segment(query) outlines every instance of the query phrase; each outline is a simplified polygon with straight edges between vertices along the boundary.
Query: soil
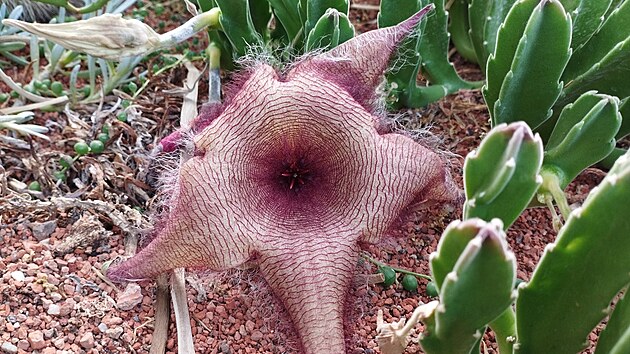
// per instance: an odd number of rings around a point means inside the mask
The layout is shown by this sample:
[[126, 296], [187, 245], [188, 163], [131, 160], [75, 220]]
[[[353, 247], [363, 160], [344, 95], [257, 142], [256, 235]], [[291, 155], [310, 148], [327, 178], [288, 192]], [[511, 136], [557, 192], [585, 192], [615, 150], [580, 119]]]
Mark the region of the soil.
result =
[[[115, 118], [121, 109], [113, 95], [102, 108], [95, 104], [76, 107], [65, 112], [37, 112], [35, 123], [49, 127], [51, 141], [33, 138], [25, 149], [0, 141], [1, 180], [0, 227], [0, 346], [15, 345], [17, 353], [148, 353], [152, 342], [155, 310], [156, 285], [149, 283], [127, 289], [109, 282], [103, 275], [102, 267], [117, 257], [135, 252], [135, 241], [150, 225], [149, 215], [161, 197], [156, 185], [157, 167], [152, 153], [157, 141], [177, 128], [182, 98], [163, 92], [181, 86], [186, 71], [176, 68], [151, 79], [151, 83], [128, 111], [126, 123]], [[195, 346], [198, 353], [291, 353], [295, 339], [285, 332], [281, 309], [269, 305], [270, 295], [254, 269], [217, 274], [193, 271], [188, 273], [187, 295]], [[398, 119], [407, 129], [429, 131], [433, 142], [445, 152], [460, 183], [463, 158], [476, 147], [489, 128], [488, 113], [478, 89], [452, 95], [423, 109], [403, 111]], [[378, 269], [362, 259], [351, 298], [356, 299], [348, 328], [348, 353], [378, 353], [375, 336], [377, 310], [383, 309], [386, 322], [409, 316], [418, 304], [432, 300], [425, 293], [426, 281], [421, 280], [418, 293], [407, 292], [399, 283], [388, 288], [367, 281]], [[399, 237], [368, 249], [366, 255], [387, 264], [428, 275], [428, 256], [435, 249], [441, 233], [449, 222], [459, 217], [458, 212], [446, 213], [433, 211], [409, 221], [402, 229]], [[539, 208], [525, 211], [508, 232], [509, 243], [518, 260], [518, 278], [528, 280], [546, 245], [555, 239], [549, 209]], [[79, 140], [92, 141], [105, 125], [110, 130], [104, 153], [81, 156], [69, 169], [66, 181], [56, 181], [51, 174], [60, 168], [59, 160], [62, 155], [74, 156], [73, 145]], [[601, 181], [604, 172], [589, 168], [566, 189], [569, 202], [579, 206], [591, 189]], [[360, 32], [375, 28], [376, 11], [352, 9], [351, 17]], [[463, 76], [479, 79], [481, 74], [476, 66], [465, 62], [455, 55], [452, 59]], [[165, 352], [176, 353], [178, 344], [172, 317]], [[7, 70], [9, 75], [24, 80], [29, 79], [28, 68]], [[36, 180], [41, 184], [42, 192], [27, 191], [16, 182], [27, 184]], [[486, 334], [485, 341], [489, 353], [494, 353], [492, 334]], [[408, 353], [422, 352], [413, 342], [407, 349]], [[150, 22], [170, 19], [163, 15], [154, 17]], [[200, 103], [208, 84], [202, 81]], [[206, 46], [201, 35], [199, 48]], [[591, 344], [596, 340], [596, 332], [592, 333]], [[592, 353], [592, 345], [583, 353]], [[378, 0], [363, 3], [376, 5]]]

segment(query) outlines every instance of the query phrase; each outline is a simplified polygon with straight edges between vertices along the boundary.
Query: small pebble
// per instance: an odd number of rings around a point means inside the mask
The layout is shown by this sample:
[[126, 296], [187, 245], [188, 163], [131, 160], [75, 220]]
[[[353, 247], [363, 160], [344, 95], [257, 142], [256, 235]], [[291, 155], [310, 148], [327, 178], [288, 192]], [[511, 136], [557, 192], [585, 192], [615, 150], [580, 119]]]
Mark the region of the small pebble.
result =
[[102, 333], [106, 332], [108, 328], [107, 325], [101, 322], [98, 326], [98, 328]]
[[11, 276], [15, 281], [22, 282], [26, 279], [25, 274], [21, 271], [15, 271], [11, 273]]
[[45, 222], [41, 223], [37, 222], [31, 222], [29, 225], [31, 229], [33, 236], [39, 241], [49, 238], [51, 234], [56, 230], [57, 224], [56, 220], [52, 220]]
[[133, 309], [134, 307], [142, 302], [143, 297], [141, 293], [141, 289], [139, 285], [135, 283], [129, 283], [126, 287], [124, 291], [118, 295], [116, 306], [119, 309], [125, 311]]
[[4, 342], [0, 348], [1, 350], [2, 348], [3, 353], [12, 354], [13, 354], [17, 353], [18, 349], [17, 346], [14, 345], [8, 342]]
[[116, 328], [107, 329], [105, 332], [105, 334], [109, 337], [113, 339], [119, 339], [121, 336], [123, 332], [123, 328], [121, 327], [114, 327]]
[[43, 349], [46, 345], [43, 334], [41, 331], [37, 330], [37, 331], [30, 332], [28, 335], [28, 342], [29, 342], [32, 349], [37, 350]]
[[90, 349], [94, 347], [95, 341], [92, 332], [87, 332], [81, 337], [80, 342], [81, 347], [85, 349]]
[[61, 309], [59, 305], [55, 304], [50, 304], [47, 313], [51, 315], [59, 315]]

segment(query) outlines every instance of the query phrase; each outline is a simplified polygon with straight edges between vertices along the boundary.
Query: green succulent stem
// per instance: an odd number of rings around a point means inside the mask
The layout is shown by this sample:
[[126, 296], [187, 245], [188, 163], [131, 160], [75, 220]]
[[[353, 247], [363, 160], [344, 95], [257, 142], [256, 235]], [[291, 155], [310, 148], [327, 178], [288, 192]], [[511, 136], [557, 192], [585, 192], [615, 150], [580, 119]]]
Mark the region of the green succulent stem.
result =
[[[557, 171], [553, 168], [548, 166], [543, 166], [540, 173], [542, 177], [543, 182], [538, 192], [538, 198], [539, 202], [549, 205], [549, 195], [555, 201], [559, 209], [563, 219], [567, 220], [571, 212], [571, 209], [566, 198], [566, 195], [561, 187], [562, 183], [561, 173]], [[549, 209], [554, 213], [553, 206], [552, 204]]]
[[375, 259], [369, 256], [364, 254], [363, 257], [369, 262], [374, 264], [379, 267], [388, 267], [394, 270], [395, 272], [403, 274], [407, 274], [411, 275], [431, 281], [433, 281], [433, 278], [427, 275], [413, 272], [405, 269], [390, 266]]
[[96, 11], [101, 8], [107, 4], [109, 0], [98, 0], [91, 4], [83, 7], [78, 8], [73, 5], [67, 0], [34, 0], [41, 3], [50, 4], [55, 6], [62, 7], [71, 12], [79, 14], [84, 14]]
[[497, 343], [500, 354], [511, 354], [513, 351], [513, 347], [516, 336], [516, 315], [512, 306], [510, 306], [498, 317], [489, 324], [489, 326], [495, 334], [495, 339]]

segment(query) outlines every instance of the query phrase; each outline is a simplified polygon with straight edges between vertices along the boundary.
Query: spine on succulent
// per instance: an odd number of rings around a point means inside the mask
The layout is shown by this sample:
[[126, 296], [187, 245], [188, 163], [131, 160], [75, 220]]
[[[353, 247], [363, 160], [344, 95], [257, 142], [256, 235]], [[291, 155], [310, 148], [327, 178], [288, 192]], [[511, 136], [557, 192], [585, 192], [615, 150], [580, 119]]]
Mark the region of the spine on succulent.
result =
[[512, 295], [516, 271], [516, 260], [513, 253], [509, 251], [500, 220], [496, 219], [489, 223], [479, 219], [473, 219], [465, 221], [455, 221], [448, 226], [439, 242], [437, 251], [430, 256], [432, 274], [439, 289], [440, 302], [433, 314], [426, 322], [427, 329], [419, 341], [427, 354], [437, 353], [469, 354], [481, 336], [486, 326], [505, 311], [513, 301]]
[[468, 17], [468, 0], [454, 0], [451, 4], [448, 10], [450, 16], [448, 29], [451, 35], [451, 39], [458, 53], [467, 60], [474, 63], [478, 63], [477, 56], [469, 33], [470, 29]]
[[577, 100], [563, 109], [552, 133], [546, 145], [543, 166], [543, 171], [557, 175], [560, 188], [564, 189], [581, 171], [604, 158], [614, 149], [616, 141], [615, 137], [620, 127], [622, 118], [619, 112], [619, 100], [615, 97], [597, 93], [593, 90], [584, 94]]
[[586, 338], [593, 328], [607, 315], [610, 302], [617, 293], [630, 282], [630, 222], [627, 212], [610, 212], [624, 207], [630, 199], [630, 153], [620, 157], [599, 186], [591, 191], [582, 207], [573, 211], [553, 244], [548, 245], [529, 282], [519, 288], [516, 305], [517, 319], [517, 340], [514, 353], [576, 353], [583, 349]]
[[542, 182], [539, 174], [543, 159], [543, 148], [541, 139], [538, 135], [534, 135], [525, 122], [516, 122], [509, 124], [501, 124], [492, 129], [481, 143], [478, 149], [470, 153], [466, 158], [464, 166], [464, 183], [466, 198], [463, 214], [464, 220], [476, 217], [486, 220], [491, 220], [495, 218], [501, 219], [506, 230], [528, 205]]
[[[391, 90], [388, 101], [394, 108], [407, 107], [421, 107], [461, 89], [469, 89], [477, 87], [478, 83], [468, 82], [460, 78], [452, 65], [448, 60], [448, 51], [449, 35], [447, 29], [447, 13], [444, 8], [444, 0], [431, 2], [435, 7], [435, 11], [432, 16], [428, 17], [422, 35], [408, 40], [398, 51], [400, 57], [405, 62], [401, 65], [394, 65], [394, 69], [386, 76]], [[427, 1], [410, 1], [402, 4], [398, 1], [390, 0], [381, 0], [378, 22], [380, 28], [394, 25], [418, 11], [425, 4], [432, 4]], [[428, 82], [427, 86], [416, 86], [417, 75], [421, 70]]]
[[551, 109], [561, 92], [563, 85], [560, 78], [571, 54], [570, 44], [571, 38], [571, 19], [557, 0], [543, 0], [532, 11], [520, 36], [518, 34], [522, 25], [522, 21], [530, 3], [525, 0], [522, 6], [515, 5], [510, 13], [500, 32], [495, 53], [490, 59], [488, 65], [487, 89], [483, 93], [489, 106], [493, 124], [523, 120], [534, 130], [552, 115]]
[[556, 105], [561, 107], [574, 100], [583, 93], [589, 90], [593, 90], [623, 98], [630, 96], [630, 70], [627, 65], [622, 64], [630, 55], [630, 10], [630, 1], [623, 1], [610, 14], [601, 27], [582, 47], [573, 54], [562, 77], [567, 84], [561, 97]]
[[623, 297], [618, 300], [605, 328], [600, 334], [596, 349], [595, 354], [622, 354], [630, 352], [630, 296], [628, 293], [628, 286], [625, 287]]
[[488, 58], [490, 54], [494, 52], [498, 30], [505, 19], [509, 11], [516, 0], [503, 0], [499, 1], [485, 0], [469, 0], [468, 18], [470, 29], [470, 37], [482, 70], [485, 71]]
[[306, 45], [306, 52], [320, 48], [331, 49], [348, 40], [354, 37], [355, 33], [354, 27], [346, 15], [333, 8], [329, 8], [317, 22], [312, 30], [308, 34]]

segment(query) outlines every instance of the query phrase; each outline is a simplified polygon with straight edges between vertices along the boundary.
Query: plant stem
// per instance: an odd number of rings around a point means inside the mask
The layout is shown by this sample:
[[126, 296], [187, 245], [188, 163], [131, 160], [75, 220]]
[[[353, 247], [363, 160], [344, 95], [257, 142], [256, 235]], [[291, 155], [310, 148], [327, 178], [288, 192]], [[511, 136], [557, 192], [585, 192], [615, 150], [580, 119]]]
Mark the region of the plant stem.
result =
[[405, 269], [394, 267], [388, 265], [378, 261], [369, 256], [364, 254], [363, 257], [370, 262], [378, 266], [379, 267], [388, 267], [394, 270], [395, 272], [403, 274], [407, 274], [411, 275], [431, 281], [433, 281], [433, 280], [430, 276], [418, 273], [413, 272]]
[[155, 315], [154, 330], [150, 350], [150, 354], [164, 354], [167, 340], [168, 338], [168, 329], [170, 317], [170, 308], [169, 304], [170, 300], [170, 295], [167, 274], [163, 274], [157, 277], [156, 301], [155, 306]]
[[489, 324], [490, 328], [495, 332], [495, 337], [500, 354], [511, 354], [513, 349], [513, 344], [516, 337], [516, 329], [515, 325], [516, 319], [512, 306], [509, 306], [501, 315]]
[[188, 307], [185, 286], [185, 272], [183, 268], [178, 268], [173, 271], [171, 278], [171, 294], [176, 323], [178, 344], [178, 352], [181, 353], [194, 354], [195, 352]]

